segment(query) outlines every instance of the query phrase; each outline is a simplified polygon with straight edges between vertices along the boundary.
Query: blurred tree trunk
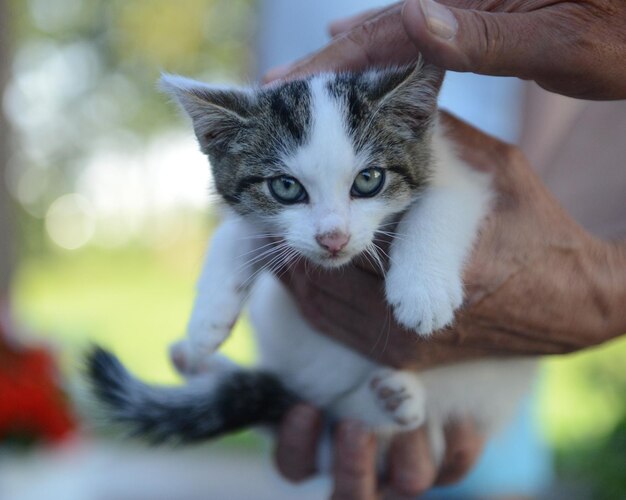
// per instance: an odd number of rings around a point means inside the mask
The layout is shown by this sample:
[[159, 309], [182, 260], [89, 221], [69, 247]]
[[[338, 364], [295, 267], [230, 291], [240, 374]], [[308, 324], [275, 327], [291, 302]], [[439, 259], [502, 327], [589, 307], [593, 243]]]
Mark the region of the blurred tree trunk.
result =
[[[11, 202], [7, 188], [6, 173], [10, 152], [9, 140], [10, 132], [8, 122], [0, 106], [0, 300], [7, 297], [13, 266], [13, 254], [14, 240]], [[11, 40], [8, 0], [0, 0], [0, 104], [8, 81], [10, 66], [10, 50]]]

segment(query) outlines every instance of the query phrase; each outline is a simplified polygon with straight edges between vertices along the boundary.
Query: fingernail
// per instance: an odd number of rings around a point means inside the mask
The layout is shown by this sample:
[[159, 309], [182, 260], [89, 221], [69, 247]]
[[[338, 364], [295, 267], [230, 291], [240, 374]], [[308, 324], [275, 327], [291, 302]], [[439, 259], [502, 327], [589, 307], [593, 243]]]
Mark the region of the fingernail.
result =
[[418, 0], [429, 31], [436, 36], [448, 40], [452, 39], [457, 34], [458, 24], [456, 18], [448, 8], [432, 0]]
[[366, 446], [370, 435], [364, 425], [357, 421], [348, 421], [341, 424], [340, 435], [341, 440], [346, 447], [352, 450], [360, 450]]

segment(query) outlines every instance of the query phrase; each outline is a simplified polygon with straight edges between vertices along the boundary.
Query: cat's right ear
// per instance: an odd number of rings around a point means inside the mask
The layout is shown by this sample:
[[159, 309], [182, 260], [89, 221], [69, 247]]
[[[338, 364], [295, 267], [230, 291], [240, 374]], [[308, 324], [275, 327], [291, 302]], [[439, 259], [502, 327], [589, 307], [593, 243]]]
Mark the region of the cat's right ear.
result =
[[407, 121], [413, 121], [417, 118], [429, 117], [436, 111], [437, 97], [444, 78], [444, 70], [426, 62], [420, 57], [415, 65], [402, 67], [374, 73], [375, 77], [371, 82], [370, 92], [374, 100], [390, 112]]
[[245, 90], [212, 86], [176, 75], [162, 74], [159, 84], [160, 89], [172, 96], [182, 108], [192, 119], [194, 130], [204, 154], [222, 154], [226, 152], [231, 144], [237, 140], [237, 136], [247, 127], [250, 122], [254, 105], [253, 94]]

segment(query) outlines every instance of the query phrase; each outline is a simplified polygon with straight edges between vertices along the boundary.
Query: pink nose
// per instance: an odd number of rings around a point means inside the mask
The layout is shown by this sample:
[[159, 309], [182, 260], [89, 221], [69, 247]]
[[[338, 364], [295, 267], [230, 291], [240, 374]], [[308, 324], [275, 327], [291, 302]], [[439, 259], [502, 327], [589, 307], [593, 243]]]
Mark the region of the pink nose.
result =
[[333, 254], [337, 254], [341, 250], [347, 245], [350, 239], [350, 235], [340, 231], [333, 231], [327, 233], [321, 234], [316, 236], [316, 240], [320, 246], [327, 250]]

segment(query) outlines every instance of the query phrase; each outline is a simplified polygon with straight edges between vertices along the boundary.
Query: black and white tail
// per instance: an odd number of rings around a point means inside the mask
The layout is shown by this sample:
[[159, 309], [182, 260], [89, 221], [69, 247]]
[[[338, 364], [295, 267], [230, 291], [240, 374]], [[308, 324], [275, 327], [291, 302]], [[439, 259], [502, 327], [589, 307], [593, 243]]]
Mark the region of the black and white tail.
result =
[[297, 398], [290, 392], [272, 375], [259, 371], [239, 369], [220, 374], [192, 379], [185, 386], [154, 386], [143, 383], [131, 375], [114, 355], [97, 346], [87, 355], [87, 374], [96, 397], [106, 410], [108, 417], [112, 420], [128, 426], [134, 435], [145, 437], [155, 444], [164, 442], [189, 443], [204, 440], [252, 426], [277, 423], [288, 409], [297, 402]]

